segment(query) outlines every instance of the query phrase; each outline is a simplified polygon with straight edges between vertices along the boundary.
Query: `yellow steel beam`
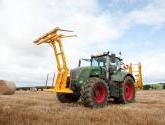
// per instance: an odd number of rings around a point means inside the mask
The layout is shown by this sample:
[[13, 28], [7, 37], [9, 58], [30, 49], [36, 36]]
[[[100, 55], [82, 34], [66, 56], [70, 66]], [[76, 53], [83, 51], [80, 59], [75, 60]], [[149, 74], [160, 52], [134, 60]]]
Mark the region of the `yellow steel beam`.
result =
[[72, 88], [67, 88], [67, 79], [70, 75], [70, 72], [67, 65], [66, 58], [64, 52], [62, 43], [61, 38], [74, 37], [76, 36], [74, 35], [67, 36], [62, 34], [57, 34], [58, 31], [63, 31], [72, 32], [74, 31], [65, 30], [61, 29], [57, 27], [58, 28], [56, 28], [40, 37], [33, 42], [38, 45], [39, 45], [43, 43], [49, 43], [52, 47], [53, 48], [56, 61], [57, 65], [58, 73], [55, 84], [54, 83], [54, 88], [49, 90], [49, 91], [54, 92], [71, 93], [73, 93], [74, 92], [70, 89]]
[[[135, 75], [136, 79], [135, 80], [136, 84], [136, 88], [140, 90], [143, 89], [143, 84], [142, 71], [142, 67], [140, 61], [138, 64], [134, 64], [130, 63], [128, 71], [130, 72], [128, 73], [134, 74], [136, 72], [139, 74]], [[135, 67], [133, 66], [137, 65], [136, 69], [137, 68], [135, 71]]]

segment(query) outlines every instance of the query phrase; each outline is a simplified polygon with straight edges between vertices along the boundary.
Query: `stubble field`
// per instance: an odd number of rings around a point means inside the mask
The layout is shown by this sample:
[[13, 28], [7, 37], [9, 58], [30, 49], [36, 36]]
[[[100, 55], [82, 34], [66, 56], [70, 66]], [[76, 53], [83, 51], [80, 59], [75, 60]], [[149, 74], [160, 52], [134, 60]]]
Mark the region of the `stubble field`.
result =
[[122, 105], [110, 103], [107, 107], [99, 109], [95, 109], [85, 108], [80, 102], [76, 103], [68, 104], [62, 104], [57, 101], [55, 94], [44, 92], [19, 91], [18, 91], [13, 95], [8, 96], [6, 95], [0, 95], [0, 125], [90, 125], [130, 125], [165, 125], [165, 90], [153, 91], [137, 91], [136, 102], [130, 104]]

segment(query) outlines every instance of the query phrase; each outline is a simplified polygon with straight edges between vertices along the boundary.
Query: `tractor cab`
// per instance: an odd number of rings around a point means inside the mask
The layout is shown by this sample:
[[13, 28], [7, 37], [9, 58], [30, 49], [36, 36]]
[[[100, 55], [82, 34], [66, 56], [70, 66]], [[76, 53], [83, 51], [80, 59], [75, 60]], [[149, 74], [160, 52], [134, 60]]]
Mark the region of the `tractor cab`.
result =
[[100, 55], [97, 55], [93, 56], [92, 54], [91, 59], [91, 66], [98, 66], [105, 67], [107, 71], [108, 70], [112, 70], [112, 71], [120, 69], [121, 67], [122, 61], [121, 63], [122, 59], [118, 57], [116, 57], [116, 55], [112, 53], [111, 55], [108, 51], [107, 53], [104, 53]]
[[122, 59], [118, 57], [116, 57], [116, 55], [112, 53], [111, 55], [109, 52], [107, 52], [102, 54], [96, 55], [91, 55], [91, 58], [89, 59], [80, 59], [79, 62], [78, 67], [83, 67], [87, 66], [96, 67], [100, 67], [104, 69], [105, 69], [107, 76], [108, 77], [109, 77], [109, 73], [111, 73], [112, 75], [113, 72], [121, 69], [121, 65], [123, 64]]

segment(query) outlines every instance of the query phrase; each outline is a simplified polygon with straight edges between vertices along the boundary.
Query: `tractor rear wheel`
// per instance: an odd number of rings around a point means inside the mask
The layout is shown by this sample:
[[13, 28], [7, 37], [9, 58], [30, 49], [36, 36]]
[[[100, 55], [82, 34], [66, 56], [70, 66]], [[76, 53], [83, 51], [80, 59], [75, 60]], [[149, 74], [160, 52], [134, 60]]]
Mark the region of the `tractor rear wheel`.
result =
[[79, 95], [77, 95], [70, 93], [72, 94], [68, 93], [70, 94], [66, 93], [57, 93], [57, 99], [62, 103], [68, 103], [77, 102], [79, 99]]
[[133, 102], [135, 99], [135, 84], [134, 86], [135, 81], [129, 76], [127, 76], [127, 78], [126, 76], [123, 84], [122, 84], [120, 88], [119, 103], [120, 103], [124, 104]]
[[103, 106], [107, 105], [109, 94], [109, 89], [105, 81], [96, 77], [93, 77], [88, 80], [87, 80], [86, 84], [83, 85], [80, 92], [81, 94], [80, 99], [81, 97], [81, 100], [84, 105], [84, 106], [89, 107], [96, 108], [105, 107]]

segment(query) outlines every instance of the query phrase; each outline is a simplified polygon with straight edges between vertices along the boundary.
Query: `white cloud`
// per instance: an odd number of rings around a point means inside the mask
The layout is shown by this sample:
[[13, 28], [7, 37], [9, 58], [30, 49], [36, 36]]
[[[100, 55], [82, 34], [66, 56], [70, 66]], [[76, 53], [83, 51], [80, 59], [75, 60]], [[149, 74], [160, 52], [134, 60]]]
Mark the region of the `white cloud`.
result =
[[[48, 46], [37, 46], [33, 45], [32, 41], [43, 33], [48, 31], [56, 26], [60, 26], [68, 29], [75, 30], [78, 35], [78, 38], [71, 38], [64, 41], [64, 46], [69, 62], [69, 66], [72, 67], [77, 66], [78, 58], [82, 55], [84, 56], [88, 54], [84, 51], [90, 48], [83, 48], [87, 43], [94, 44], [101, 44], [108, 40], [115, 39], [119, 36], [117, 29], [113, 28], [114, 24], [109, 17], [109, 15], [105, 15], [100, 13], [98, 8], [97, 1], [93, 0], [89, 1], [85, 0], [79, 0], [76, 2], [65, 0], [59, 1], [61, 2], [49, 0], [42, 2], [39, 0], [35, 1], [31, 0], [27, 1], [18, 0], [14, 1], [5, 0], [3, 3], [3, 7], [0, 11], [0, 16], [3, 17], [0, 21], [1, 28], [0, 33], [1, 48], [1, 53], [0, 57], [4, 60], [0, 62], [1, 69], [0, 74], [0, 78], [5, 79], [16, 81], [31, 82], [35, 81], [38, 77], [48, 72], [52, 72], [56, 69], [54, 57], [52, 49]], [[74, 52], [74, 58], [72, 57]], [[84, 52], [80, 51], [83, 50]]]
[[0, 45], [0, 57], [2, 61], [0, 61], [0, 79], [8, 79], [13, 81], [32, 82], [44, 82], [47, 73], [50, 72], [56, 71], [56, 67], [54, 58], [53, 51], [48, 45], [36, 46], [31, 42], [37, 37], [51, 29], [57, 26], [71, 30], [75, 30], [78, 37], [65, 39], [63, 43], [64, 47], [68, 60], [69, 66], [73, 67], [77, 66], [77, 62], [79, 57], [86, 57], [93, 53], [108, 50], [113, 43], [112, 41], [117, 39], [124, 35], [127, 30], [131, 28], [132, 25], [141, 24], [159, 26], [164, 24], [164, 2], [160, 0], [160, 3], [154, 2], [140, 10], [133, 11], [127, 14], [121, 15], [123, 16], [112, 14], [108, 11], [102, 12], [99, 8], [98, 0], [79, 0], [75, 1], [71, 0], [60, 0], [60, 2], [57, 0], [47, 0], [43, 1], [39, 0], [18, 0], [12, 1], [8, 0], [0, 1], [0, 17], [2, 17], [0, 21]]
[[132, 11], [124, 17], [124, 19], [122, 23], [123, 24], [127, 25], [125, 26], [139, 24], [152, 26], [154, 27], [158, 27], [165, 24], [165, 4], [164, 0], [154, 0], [151, 2], [146, 6], [140, 9], [134, 10]]

